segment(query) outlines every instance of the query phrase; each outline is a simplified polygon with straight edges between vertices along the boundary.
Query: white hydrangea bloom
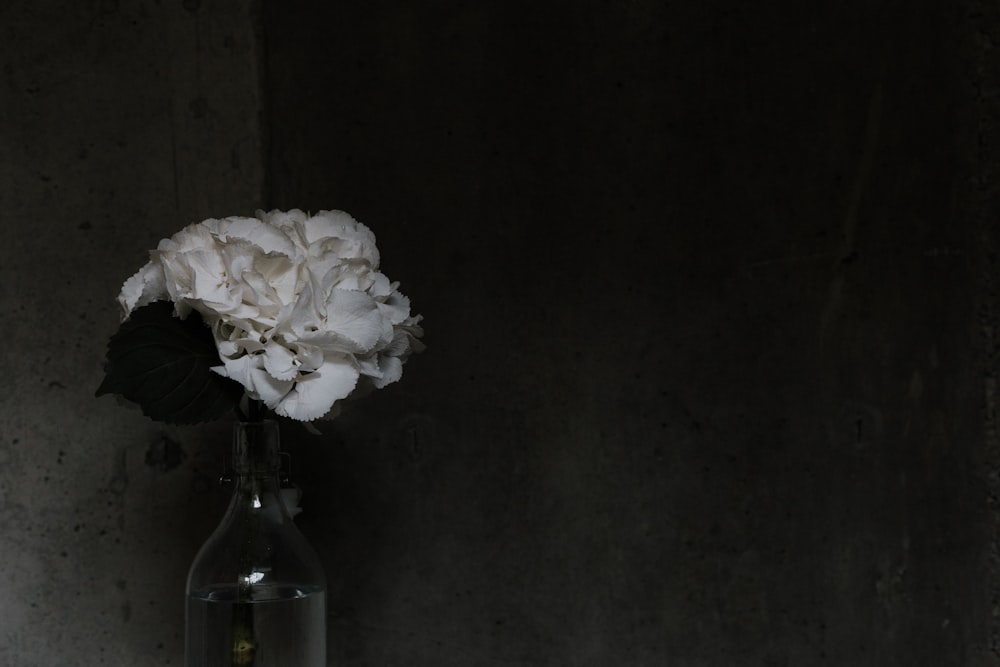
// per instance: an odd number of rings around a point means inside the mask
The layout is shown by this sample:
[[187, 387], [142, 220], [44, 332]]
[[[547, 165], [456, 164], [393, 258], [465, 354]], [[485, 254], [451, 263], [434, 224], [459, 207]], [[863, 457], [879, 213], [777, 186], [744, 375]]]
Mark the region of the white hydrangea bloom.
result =
[[422, 350], [420, 316], [411, 316], [409, 301], [379, 269], [379, 254], [372, 231], [343, 211], [323, 211], [311, 216], [299, 210], [258, 212], [256, 218], [211, 219], [188, 226], [170, 238], [161, 241], [147, 265], [125, 282], [119, 300], [125, 318], [137, 308], [157, 300], [171, 300], [179, 317], [197, 310], [212, 330], [223, 364], [213, 370], [242, 384], [251, 398], [261, 400], [280, 415], [307, 422], [327, 415], [338, 401], [350, 395], [360, 384], [380, 388], [400, 378], [402, 365], [411, 352]]

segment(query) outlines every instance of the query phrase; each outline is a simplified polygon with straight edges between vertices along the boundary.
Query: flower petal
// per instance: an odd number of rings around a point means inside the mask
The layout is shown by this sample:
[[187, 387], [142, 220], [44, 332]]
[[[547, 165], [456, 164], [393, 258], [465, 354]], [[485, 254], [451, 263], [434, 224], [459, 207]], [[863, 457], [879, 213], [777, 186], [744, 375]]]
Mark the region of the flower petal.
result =
[[286, 347], [275, 340], [267, 341], [267, 343], [264, 348], [264, 366], [266, 371], [273, 377], [278, 380], [294, 380], [298, 372], [298, 367], [295, 362], [296, 356], [293, 352]]
[[317, 371], [304, 376], [296, 382], [294, 388], [274, 407], [276, 414], [303, 421], [309, 421], [322, 417], [329, 411], [336, 401], [348, 396], [356, 386], [359, 376], [358, 370], [345, 358], [326, 361]]
[[224, 365], [211, 368], [212, 370], [226, 377], [233, 379], [242, 384], [252, 398], [262, 400], [269, 407], [274, 408], [292, 389], [294, 382], [278, 380], [272, 377], [261, 367], [263, 361], [260, 355], [246, 355], [235, 359], [224, 359]]
[[362, 292], [348, 290], [332, 289], [326, 304], [327, 328], [339, 335], [347, 338], [356, 343], [361, 351], [369, 351], [379, 342], [383, 332], [383, 322], [376, 302], [369, 296]]
[[135, 309], [158, 300], [165, 300], [169, 298], [164, 277], [163, 266], [150, 260], [142, 269], [124, 282], [118, 301], [121, 307], [123, 320]]
[[291, 257], [295, 255], [295, 246], [286, 234], [279, 229], [256, 218], [236, 217], [232, 217], [222, 220], [219, 228], [219, 237], [224, 243], [231, 239], [239, 239], [247, 241], [266, 253], [278, 253]]
[[398, 381], [402, 375], [402, 362], [399, 358], [390, 356], [385, 356], [379, 359], [379, 366], [382, 372], [381, 377], [372, 377], [371, 381], [376, 388], [382, 388], [391, 383]]

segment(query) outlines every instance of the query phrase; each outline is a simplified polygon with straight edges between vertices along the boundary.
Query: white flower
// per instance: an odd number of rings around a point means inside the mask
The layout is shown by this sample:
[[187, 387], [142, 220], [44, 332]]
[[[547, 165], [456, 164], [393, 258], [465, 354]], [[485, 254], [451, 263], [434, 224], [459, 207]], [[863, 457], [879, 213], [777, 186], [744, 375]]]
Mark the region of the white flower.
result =
[[222, 363], [213, 370], [242, 384], [251, 398], [261, 400], [279, 415], [305, 421], [323, 417], [341, 400], [359, 388], [380, 388], [400, 378], [402, 365], [411, 352], [422, 350], [420, 316], [411, 316], [409, 300], [398, 291], [398, 285], [379, 272], [379, 255], [373, 232], [343, 211], [322, 211], [313, 216], [293, 210], [258, 212], [256, 218], [210, 219], [187, 227], [159, 244], [148, 264], [124, 283], [119, 300], [125, 318], [137, 308], [157, 300], [172, 300], [179, 318], [197, 310], [212, 330]]

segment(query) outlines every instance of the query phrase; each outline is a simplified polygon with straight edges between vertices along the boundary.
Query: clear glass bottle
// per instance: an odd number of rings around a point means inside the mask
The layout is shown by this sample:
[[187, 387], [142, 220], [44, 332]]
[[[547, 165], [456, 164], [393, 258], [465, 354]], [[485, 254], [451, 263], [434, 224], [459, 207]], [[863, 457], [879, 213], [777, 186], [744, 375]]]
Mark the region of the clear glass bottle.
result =
[[235, 425], [233, 449], [233, 472], [235, 487], [225, 517], [200, 550], [191, 566], [187, 583], [186, 636], [185, 666], [190, 667], [270, 667], [293, 665], [297, 667], [326, 667], [326, 582], [317, 554], [293, 523], [282, 499], [279, 472], [280, 465], [278, 424], [274, 421], [240, 422]]

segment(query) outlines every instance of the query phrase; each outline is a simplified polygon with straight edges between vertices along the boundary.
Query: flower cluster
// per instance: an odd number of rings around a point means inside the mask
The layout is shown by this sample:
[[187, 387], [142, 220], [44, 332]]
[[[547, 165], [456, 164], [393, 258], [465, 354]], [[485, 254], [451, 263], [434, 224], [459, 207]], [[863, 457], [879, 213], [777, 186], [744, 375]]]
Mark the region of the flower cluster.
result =
[[211, 370], [241, 383], [250, 398], [261, 401], [280, 415], [307, 422], [330, 414], [337, 401], [365, 388], [380, 388], [399, 379], [407, 356], [422, 349], [420, 317], [411, 315], [409, 301], [379, 269], [379, 254], [373, 232], [343, 211], [323, 211], [311, 216], [299, 210], [258, 212], [256, 218], [233, 217], [207, 220], [188, 226], [150, 251], [150, 262], [124, 283], [119, 299], [125, 320], [136, 309], [157, 300], [172, 300], [178, 318], [196, 310], [211, 329], [222, 363]]

